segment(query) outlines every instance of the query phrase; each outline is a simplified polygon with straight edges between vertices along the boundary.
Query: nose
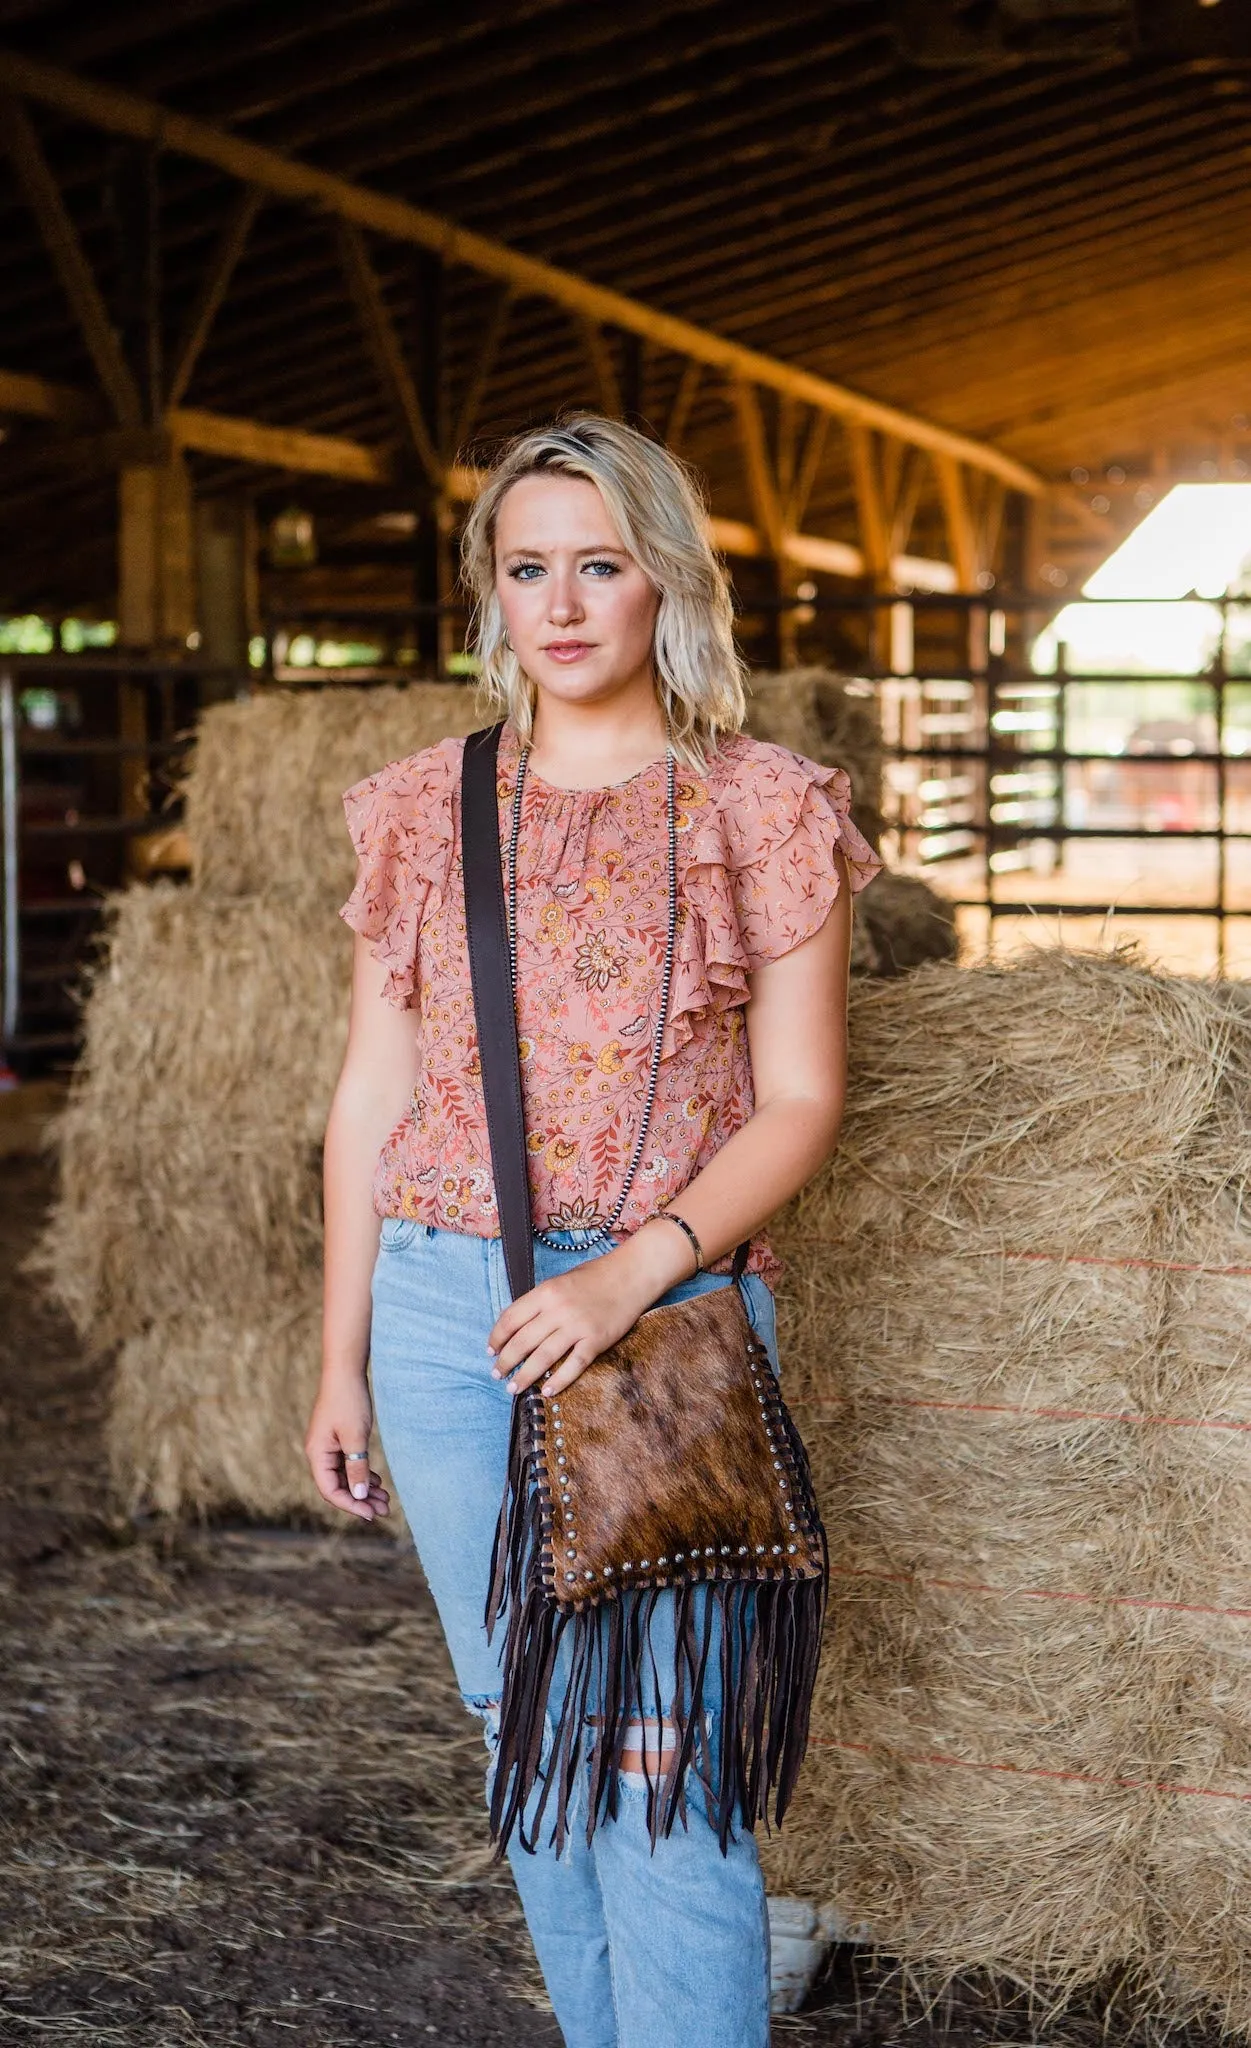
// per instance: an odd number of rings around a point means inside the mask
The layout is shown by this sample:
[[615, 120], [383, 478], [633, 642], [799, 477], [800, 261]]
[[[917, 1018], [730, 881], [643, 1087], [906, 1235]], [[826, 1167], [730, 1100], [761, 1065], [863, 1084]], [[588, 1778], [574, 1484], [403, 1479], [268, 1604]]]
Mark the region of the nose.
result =
[[571, 565], [554, 569], [549, 581], [549, 619], [554, 626], [565, 628], [581, 619], [583, 615], [583, 606], [575, 568]]

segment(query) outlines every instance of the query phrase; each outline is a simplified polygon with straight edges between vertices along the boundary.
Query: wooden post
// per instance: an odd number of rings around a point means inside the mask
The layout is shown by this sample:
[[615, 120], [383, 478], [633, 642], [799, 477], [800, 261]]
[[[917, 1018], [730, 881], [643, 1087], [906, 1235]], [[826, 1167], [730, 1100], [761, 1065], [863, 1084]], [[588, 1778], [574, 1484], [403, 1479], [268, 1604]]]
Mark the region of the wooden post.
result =
[[201, 660], [218, 672], [206, 678], [201, 691], [203, 701], [216, 701], [231, 695], [248, 669], [249, 639], [257, 629], [256, 542], [254, 509], [250, 499], [242, 494], [205, 499], [195, 507], [196, 568]]
[[191, 488], [185, 464], [179, 452], [169, 451], [164, 460], [124, 463], [119, 476], [119, 554], [118, 609], [119, 642], [126, 648], [181, 656], [195, 627]]

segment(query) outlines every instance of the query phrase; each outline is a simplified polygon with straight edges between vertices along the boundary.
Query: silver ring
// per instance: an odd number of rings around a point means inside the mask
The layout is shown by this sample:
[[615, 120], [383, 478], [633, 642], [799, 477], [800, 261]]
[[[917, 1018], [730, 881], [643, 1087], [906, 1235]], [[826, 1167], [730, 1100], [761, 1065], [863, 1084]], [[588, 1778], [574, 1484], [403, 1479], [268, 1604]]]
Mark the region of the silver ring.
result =
[[345, 1461], [368, 1461], [369, 1457], [368, 1449], [349, 1453], [344, 1453]]

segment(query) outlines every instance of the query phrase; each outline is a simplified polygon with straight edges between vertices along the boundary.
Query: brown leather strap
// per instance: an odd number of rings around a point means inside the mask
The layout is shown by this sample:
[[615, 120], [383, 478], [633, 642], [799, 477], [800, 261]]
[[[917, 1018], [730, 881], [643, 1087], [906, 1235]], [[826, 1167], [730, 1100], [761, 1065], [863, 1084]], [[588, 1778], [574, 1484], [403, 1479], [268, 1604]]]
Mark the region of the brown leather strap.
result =
[[534, 1287], [534, 1260], [516, 1012], [511, 979], [501, 858], [497, 785], [497, 757], [502, 724], [471, 734], [465, 742], [461, 784], [461, 834], [467, 928], [474, 1008], [494, 1184], [510, 1292], [514, 1300]]

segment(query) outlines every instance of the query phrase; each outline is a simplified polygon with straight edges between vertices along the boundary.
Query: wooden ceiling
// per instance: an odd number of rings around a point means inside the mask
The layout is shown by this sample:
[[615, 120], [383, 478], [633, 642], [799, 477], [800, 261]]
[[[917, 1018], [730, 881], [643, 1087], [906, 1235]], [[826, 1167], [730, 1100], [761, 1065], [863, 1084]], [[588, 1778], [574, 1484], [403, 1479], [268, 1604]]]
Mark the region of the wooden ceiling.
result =
[[[1251, 36], [1240, 0], [936, 0], [840, 0], [638, 0], [627, 10], [544, 0], [323, 4], [323, 0], [114, 0], [110, 7], [0, 0], [0, 42], [395, 196], [774, 356], [986, 441], [1060, 483], [1049, 553], [1075, 573], [1099, 557], [1171, 474], [1250, 473]], [[259, 207], [184, 400], [189, 406], [382, 443], [394, 427], [350, 292], [333, 220], [269, 194]], [[36, 131], [124, 345], [170, 364], [240, 187], [211, 166], [163, 151], [151, 177], [144, 148], [42, 106], [32, 108]], [[0, 606], [70, 599], [107, 575], [112, 481], [36, 422], [14, 420], [0, 458]], [[0, 184], [1, 367], [92, 389], [96, 373], [17, 181]], [[478, 415], [480, 437], [600, 394], [585, 341], [560, 309], [530, 297], [517, 301]], [[451, 266], [442, 281], [443, 383], [452, 417], [497, 297], [489, 279]], [[693, 399], [683, 446], [709, 470], [719, 510], [747, 517], [732, 404], [714, 378]], [[431, 312], [432, 272], [414, 250], [379, 241], [373, 255], [396, 324], [420, 358]], [[858, 525], [853, 465], [833, 449], [809, 500], [812, 531], [854, 540]], [[665, 365], [643, 363], [640, 410], [661, 423], [675, 394]], [[228, 480], [220, 461], [202, 471], [208, 485]]]

